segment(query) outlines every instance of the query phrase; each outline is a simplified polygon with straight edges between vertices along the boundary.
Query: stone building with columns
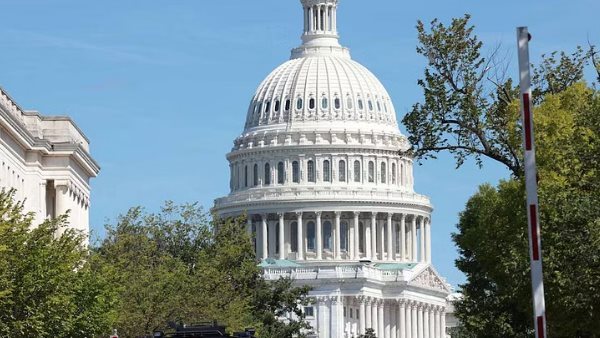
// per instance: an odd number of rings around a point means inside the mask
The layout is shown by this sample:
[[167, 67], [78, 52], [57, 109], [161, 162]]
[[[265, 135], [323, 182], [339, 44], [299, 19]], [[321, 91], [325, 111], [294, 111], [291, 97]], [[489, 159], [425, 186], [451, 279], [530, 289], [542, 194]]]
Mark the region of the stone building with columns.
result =
[[222, 217], [248, 214], [247, 230], [253, 234], [255, 249], [267, 280], [289, 275], [299, 284], [312, 286], [315, 303], [304, 309], [317, 338], [355, 337], [372, 327], [379, 338], [445, 338], [446, 298], [452, 290], [431, 265], [432, 206], [429, 198], [414, 191], [412, 158], [399, 154], [409, 148], [407, 138], [400, 132], [393, 104], [385, 88], [371, 72], [351, 58], [349, 50], [339, 44], [336, 12], [339, 0], [301, 0], [304, 17], [304, 29], [301, 46], [292, 50], [290, 60], [277, 67], [259, 86], [250, 103], [243, 132], [234, 142], [233, 150], [227, 155], [230, 166], [230, 195], [216, 200], [214, 210]]
[[90, 179], [99, 173], [99, 167], [89, 153], [89, 140], [71, 119], [65, 116], [45, 116], [36, 111], [24, 111], [4, 90], [0, 88], [0, 188], [16, 189], [16, 200], [23, 201], [25, 212], [33, 212], [35, 225], [45, 220], [65, 213], [69, 210], [69, 226], [89, 234]]

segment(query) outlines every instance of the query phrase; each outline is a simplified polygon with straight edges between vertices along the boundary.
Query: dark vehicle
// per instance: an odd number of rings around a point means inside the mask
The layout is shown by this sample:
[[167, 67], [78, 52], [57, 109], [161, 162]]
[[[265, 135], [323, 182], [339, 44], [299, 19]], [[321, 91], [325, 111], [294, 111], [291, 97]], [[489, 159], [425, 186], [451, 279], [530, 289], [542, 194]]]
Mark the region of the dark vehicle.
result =
[[154, 332], [153, 337], [156, 338], [255, 338], [255, 329], [248, 329], [244, 332], [238, 332], [231, 335], [227, 334], [226, 327], [218, 325], [218, 323], [214, 322], [212, 323], [204, 323], [192, 326], [175, 326], [175, 332], [169, 333], [165, 333], [161, 331]]

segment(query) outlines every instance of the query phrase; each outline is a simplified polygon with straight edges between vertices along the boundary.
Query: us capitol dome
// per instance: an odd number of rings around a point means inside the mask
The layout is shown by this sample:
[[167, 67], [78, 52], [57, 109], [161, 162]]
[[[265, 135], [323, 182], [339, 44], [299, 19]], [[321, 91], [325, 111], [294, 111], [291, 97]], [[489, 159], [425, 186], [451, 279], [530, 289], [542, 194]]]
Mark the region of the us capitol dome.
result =
[[292, 50], [291, 58], [271, 72], [258, 87], [248, 108], [243, 132], [234, 141], [233, 149], [227, 156], [230, 166], [230, 194], [215, 201], [214, 211], [221, 217], [248, 215], [247, 231], [253, 235], [254, 246], [266, 279], [276, 279], [289, 276], [299, 285], [311, 285], [314, 304], [303, 309], [317, 338], [356, 337], [372, 327], [379, 338], [445, 338], [446, 298], [452, 290], [431, 265], [431, 204], [429, 198], [414, 191], [412, 158], [400, 154], [411, 146], [399, 130], [396, 112], [388, 92], [377, 78], [366, 68], [352, 59], [348, 49], [340, 45], [336, 25], [338, 0], [302, 0], [304, 24], [301, 46]]

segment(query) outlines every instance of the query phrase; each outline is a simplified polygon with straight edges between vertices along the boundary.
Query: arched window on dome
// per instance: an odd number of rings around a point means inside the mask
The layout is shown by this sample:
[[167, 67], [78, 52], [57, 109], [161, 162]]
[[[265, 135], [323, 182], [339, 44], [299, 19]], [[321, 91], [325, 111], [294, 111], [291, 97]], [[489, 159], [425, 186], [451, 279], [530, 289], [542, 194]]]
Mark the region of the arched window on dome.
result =
[[387, 114], [388, 110], [387, 103], [384, 102], [384, 110]]
[[297, 233], [298, 223], [294, 221], [294, 222], [291, 223], [290, 228], [290, 236], [291, 252], [298, 252], [298, 245], [297, 247], [298, 242], [297, 238]]
[[346, 102], [347, 108], [348, 109], [353, 109], [353, 99], [349, 94], [347, 98], [347, 104]]
[[386, 165], [383, 161], [381, 164], [381, 183], [386, 183], [386, 173], [387, 175], [386, 169]]
[[359, 252], [364, 253], [365, 251], [365, 229], [364, 224], [363, 222], [359, 222]]
[[270, 164], [268, 163], [266, 163], [264, 169], [264, 185], [270, 185], [271, 183], [271, 173]]
[[335, 97], [334, 102], [334, 108], [336, 109], [340, 109], [341, 107], [341, 101], [339, 97]]
[[300, 183], [300, 177], [299, 162], [297, 161], [293, 161], [292, 166], [292, 170], [293, 182], [296, 183]]
[[358, 108], [359, 110], [363, 110], [364, 108], [363, 102], [361, 98], [359, 98], [358, 101]]
[[329, 160], [325, 160], [324, 162], [323, 160], [323, 181], [326, 182], [330, 182], [331, 180], [331, 171], [330, 162]]
[[325, 221], [323, 224], [323, 249], [328, 250], [332, 250], [333, 245], [332, 236], [332, 225], [330, 221]]
[[284, 184], [285, 180], [285, 171], [284, 164], [283, 162], [279, 162], [277, 167], [278, 179], [278, 184]]
[[275, 103], [274, 111], [277, 113], [279, 112], [280, 108], [280, 101], [278, 100], [276, 100]]
[[343, 220], [340, 224], [340, 247], [341, 251], [346, 252], [348, 251], [348, 241], [349, 238], [348, 233], [348, 223], [344, 221]]
[[312, 183], [316, 182], [315, 175], [315, 169], [314, 162], [313, 160], [309, 160], [307, 163], [307, 176], [308, 182], [312, 182]]
[[378, 112], [381, 112], [382, 111], [381, 106], [381, 104], [378, 100], [377, 102], [377, 106]]
[[357, 183], [361, 182], [361, 166], [360, 161], [356, 160], [354, 162], [354, 182], [358, 182]]
[[249, 166], [245, 165], [244, 170], [244, 183], [245, 187], [248, 187], [248, 167]]
[[265, 109], [264, 112], [268, 114], [270, 111], [271, 106], [271, 102], [269, 101], [267, 101], [265, 105]]
[[309, 109], [313, 110], [314, 108], [315, 110], [316, 102], [315, 100], [314, 97], [311, 97], [309, 100]]
[[373, 161], [369, 161], [368, 166], [368, 181], [371, 183], [373, 183], [375, 178], [375, 166]]
[[393, 162], [391, 168], [392, 182], [391, 182], [394, 186], [396, 183], [396, 175], [397, 177], [396, 164], [394, 163]]
[[369, 111], [373, 111], [374, 107], [373, 109], [373, 104], [371, 100], [369, 98], [368, 103], [368, 105]]
[[296, 103], [296, 109], [299, 110], [303, 109], [303, 99], [300, 97], [298, 97]]
[[258, 164], [254, 164], [253, 173], [253, 186], [258, 186], [259, 182]]
[[339, 173], [338, 174], [340, 183], [341, 182], [345, 182], [346, 180], [346, 163], [344, 160], [340, 160], [338, 165], [338, 169]]
[[321, 102], [321, 108], [324, 109], [328, 109], [328, 98], [325, 96], [323, 96]]
[[316, 243], [316, 237], [315, 224], [312, 220], [307, 223], [306, 237], [307, 243], [307, 250], [310, 251], [315, 251]]
[[284, 108], [286, 112], [290, 110], [291, 106], [291, 101], [288, 97], [288, 99], [286, 99], [285, 103]]

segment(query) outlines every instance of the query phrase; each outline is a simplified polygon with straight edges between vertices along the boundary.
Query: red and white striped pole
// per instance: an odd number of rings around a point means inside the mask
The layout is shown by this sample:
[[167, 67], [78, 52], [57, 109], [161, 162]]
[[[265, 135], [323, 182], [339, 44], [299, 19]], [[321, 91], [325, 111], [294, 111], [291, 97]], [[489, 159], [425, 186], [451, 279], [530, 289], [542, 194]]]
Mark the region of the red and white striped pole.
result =
[[539, 211], [537, 187], [537, 170], [536, 165], [533, 120], [531, 100], [531, 85], [529, 55], [529, 41], [531, 37], [528, 32], [527, 27], [518, 27], [517, 31], [521, 97], [522, 103], [521, 107], [524, 144], [524, 163], [527, 201], [528, 227], [530, 250], [530, 256], [532, 288], [534, 311], [534, 322], [536, 334], [535, 338], [546, 338], [545, 302], [544, 297], [543, 277], [541, 247], [541, 235], [539, 219]]

